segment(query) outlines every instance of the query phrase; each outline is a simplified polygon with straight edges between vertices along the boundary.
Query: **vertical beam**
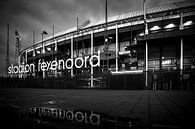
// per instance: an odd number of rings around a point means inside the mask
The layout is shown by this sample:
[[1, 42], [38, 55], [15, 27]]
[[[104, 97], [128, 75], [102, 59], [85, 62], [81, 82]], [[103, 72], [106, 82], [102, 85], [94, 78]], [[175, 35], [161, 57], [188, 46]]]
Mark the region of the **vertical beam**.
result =
[[42, 54], [45, 54], [45, 45], [46, 44], [42, 43]]
[[57, 40], [55, 40], [55, 44], [54, 51], [57, 51], [58, 47], [57, 49]]
[[[45, 71], [43, 71], [43, 76], [42, 74], [44, 80], [45, 78]], [[43, 61], [44, 63], [44, 58]]]
[[146, 76], [145, 85], [147, 88], [148, 84], [148, 42], [146, 40], [146, 47], [145, 45], [146, 52], [145, 57], [146, 55], [145, 60], [145, 66]]
[[[54, 72], [54, 76], [57, 77], [57, 68]], [[55, 61], [57, 61], [57, 57], [55, 57]]]
[[182, 72], [183, 68], [183, 38], [181, 38], [180, 47], [180, 69]]
[[159, 69], [162, 70], [162, 53], [163, 49], [162, 51], [162, 46], [161, 43], [159, 47], [160, 49], [160, 58], [159, 65]]
[[[183, 37], [181, 37], [180, 44], [180, 82], [181, 90], [183, 90]], [[180, 15], [180, 30], [182, 31], [184, 29], [183, 22], [183, 13], [181, 10]]]
[[[74, 55], [73, 46], [74, 36], [72, 36], [71, 39], [71, 58], [72, 60]], [[71, 77], [73, 77], [73, 67], [71, 70]]]
[[[36, 52], [35, 47], [35, 31], [33, 29], [33, 64], [35, 64], [35, 50]], [[33, 72], [33, 76], [35, 77], [35, 69]]]
[[[180, 69], [182, 72], [183, 68], [183, 39], [181, 36], [180, 47]], [[183, 24], [183, 12], [181, 12], [180, 15], [180, 30], [183, 30], [184, 29]]]
[[[33, 57], [36, 57], [35, 56], [35, 31], [33, 31]], [[34, 62], [34, 58], [33, 59]]]
[[180, 47], [180, 87], [182, 91], [183, 89], [183, 39], [181, 36]]
[[[57, 51], [58, 47], [57, 49], [57, 40], [55, 40], [54, 46], [55, 44], [54, 49], [54, 51]], [[57, 68], [54, 72], [54, 76], [57, 77]], [[55, 55], [55, 61], [57, 61], [57, 57]], [[53, 56], [52, 57], [53, 59]]]
[[183, 12], [181, 12], [180, 15], [180, 30], [183, 30], [184, 29], [183, 22]]
[[[145, 57], [146, 55], [145, 60], [145, 72], [146, 70], [145, 77], [146, 77], [145, 80], [145, 85], [147, 88], [148, 84], [148, 43], [146, 40], [146, 45], [145, 49], [146, 47], [146, 52]], [[148, 33], [148, 27], [146, 13], [147, 13], [146, 10], [146, 3], [145, 5], [146, 1], [144, 0], [143, 1], [143, 11], [144, 19], [145, 29], [144, 34], [147, 35]]]
[[[21, 55], [19, 53], [18, 58], [18, 64], [20, 67], [21, 63]], [[18, 77], [21, 78], [22, 77], [22, 73], [18, 73]], [[33, 70], [33, 72], [34, 72], [34, 71]]]
[[[7, 47], [6, 60], [6, 71], [8, 70], [9, 64], [9, 24], [7, 24]], [[8, 76], [8, 72], [7, 71], [7, 76]]]
[[[28, 64], [28, 53], [26, 49], [25, 54], [25, 64]], [[28, 76], [26, 75], [28, 74], [24, 73], [26, 77]]]
[[116, 24], [116, 73], [118, 70], [118, 50], [119, 52], [118, 47], [118, 24]]
[[[45, 52], [45, 47], [43, 41], [43, 32], [42, 35], [42, 54], [46, 53]], [[42, 76], [44, 80], [45, 78], [45, 71], [43, 71]], [[44, 59], [43, 60], [44, 62]]]
[[56, 44], [57, 46], [57, 41], [55, 40], [54, 33], [55, 29], [54, 31], [55, 28], [54, 27], [54, 25], [52, 26], [53, 30], [53, 36], [54, 46], [54, 50], [52, 50], [52, 61], [54, 57], [54, 51], [57, 51], [57, 47]]
[[[93, 44], [94, 40], [93, 30], [92, 29], [91, 36], [91, 56], [93, 56], [93, 50], [94, 48], [93, 46], [94, 42]], [[94, 85], [93, 84], [93, 67], [91, 65], [91, 89]]]

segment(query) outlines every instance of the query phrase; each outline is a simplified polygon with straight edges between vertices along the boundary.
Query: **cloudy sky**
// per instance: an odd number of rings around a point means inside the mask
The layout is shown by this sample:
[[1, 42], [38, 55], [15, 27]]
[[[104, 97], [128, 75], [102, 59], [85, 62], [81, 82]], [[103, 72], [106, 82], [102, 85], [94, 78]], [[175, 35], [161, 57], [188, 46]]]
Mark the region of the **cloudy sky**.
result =
[[[55, 25], [55, 33], [68, 29], [72, 27], [76, 26], [76, 17], [79, 17], [79, 23], [81, 23], [88, 19], [95, 21], [104, 18], [104, 14], [105, 0], [1, 0], [0, 7], [0, 67], [0, 76], [5, 75], [6, 71], [5, 65], [6, 51], [6, 35], [7, 31], [6, 27], [8, 23], [10, 26], [10, 63], [13, 63], [15, 59], [15, 43], [14, 32], [15, 30], [19, 31], [22, 35], [22, 48], [26, 48], [32, 44], [32, 33], [34, 29], [35, 33], [36, 41], [41, 41], [41, 32], [44, 30], [48, 32], [48, 36], [52, 36], [52, 26]], [[117, 14], [121, 14], [123, 12], [128, 10], [130, 11], [134, 11], [142, 9], [142, 0], [108, 0], [108, 16], [112, 16]], [[147, 7], [159, 6], [160, 4], [164, 4], [172, 2], [182, 1], [184, 0], [146, 0], [147, 3]]]

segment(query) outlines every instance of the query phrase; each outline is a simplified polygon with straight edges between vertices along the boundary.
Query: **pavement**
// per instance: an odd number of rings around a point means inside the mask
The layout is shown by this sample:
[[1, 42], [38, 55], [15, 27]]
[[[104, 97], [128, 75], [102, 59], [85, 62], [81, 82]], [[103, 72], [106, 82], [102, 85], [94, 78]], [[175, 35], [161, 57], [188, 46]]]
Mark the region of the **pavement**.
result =
[[101, 90], [79, 89], [49, 89], [11, 88], [2, 88], [0, 91], [0, 107], [4, 107], [8, 105], [18, 110], [21, 109], [26, 109], [32, 107], [44, 107], [61, 109], [66, 110], [70, 110], [93, 111], [98, 113], [105, 114], [114, 118], [119, 117], [124, 117], [122, 118], [130, 117], [136, 119], [136, 124], [129, 128], [142, 129], [155, 128], [159, 129], [164, 128], [170, 129], [181, 128], [193, 128], [195, 120], [195, 91], [161, 91], [139, 90]]

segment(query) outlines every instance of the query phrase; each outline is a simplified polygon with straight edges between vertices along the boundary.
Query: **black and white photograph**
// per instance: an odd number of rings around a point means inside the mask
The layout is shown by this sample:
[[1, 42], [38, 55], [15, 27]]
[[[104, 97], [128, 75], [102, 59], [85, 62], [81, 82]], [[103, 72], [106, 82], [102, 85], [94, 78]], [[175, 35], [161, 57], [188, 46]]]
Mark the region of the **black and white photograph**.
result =
[[0, 118], [0, 129], [182, 129], [195, 128], [195, 26], [195, 0], [1, 0], [0, 5]]

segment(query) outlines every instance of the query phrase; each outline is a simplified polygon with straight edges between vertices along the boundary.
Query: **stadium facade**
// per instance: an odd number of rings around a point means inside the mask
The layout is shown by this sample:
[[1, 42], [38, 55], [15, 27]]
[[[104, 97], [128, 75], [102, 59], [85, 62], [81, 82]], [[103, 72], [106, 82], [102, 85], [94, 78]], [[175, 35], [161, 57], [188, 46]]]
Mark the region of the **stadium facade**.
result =
[[143, 87], [147, 87], [152, 88], [155, 80], [157, 78], [157, 89], [192, 89], [194, 86], [194, 82], [192, 78], [194, 77], [195, 61], [195, 2], [179, 2], [175, 3], [171, 3], [157, 7], [149, 8], [133, 12], [128, 12], [108, 18], [107, 25], [104, 20], [90, 23], [78, 29], [78, 27], [71, 28], [71, 29], [57, 34], [46, 39], [43, 39], [44, 33], [42, 33], [42, 41], [39, 42], [21, 51], [19, 58], [19, 64], [28, 64], [32, 63], [37, 64], [40, 60], [44, 61], [61, 60], [83, 58], [86, 56], [90, 56], [97, 55], [100, 51], [100, 66], [94, 67], [88, 65], [79, 69], [73, 66], [71, 69], [40, 71], [35, 70], [33, 73], [20, 74], [20, 77], [33, 77], [46, 79], [51, 77], [56, 78], [76, 78], [85, 81], [82, 85], [93, 88], [96, 87], [111, 87], [115, 84], [117, 89], [137, 89], [138, 85], [143, 85]]

